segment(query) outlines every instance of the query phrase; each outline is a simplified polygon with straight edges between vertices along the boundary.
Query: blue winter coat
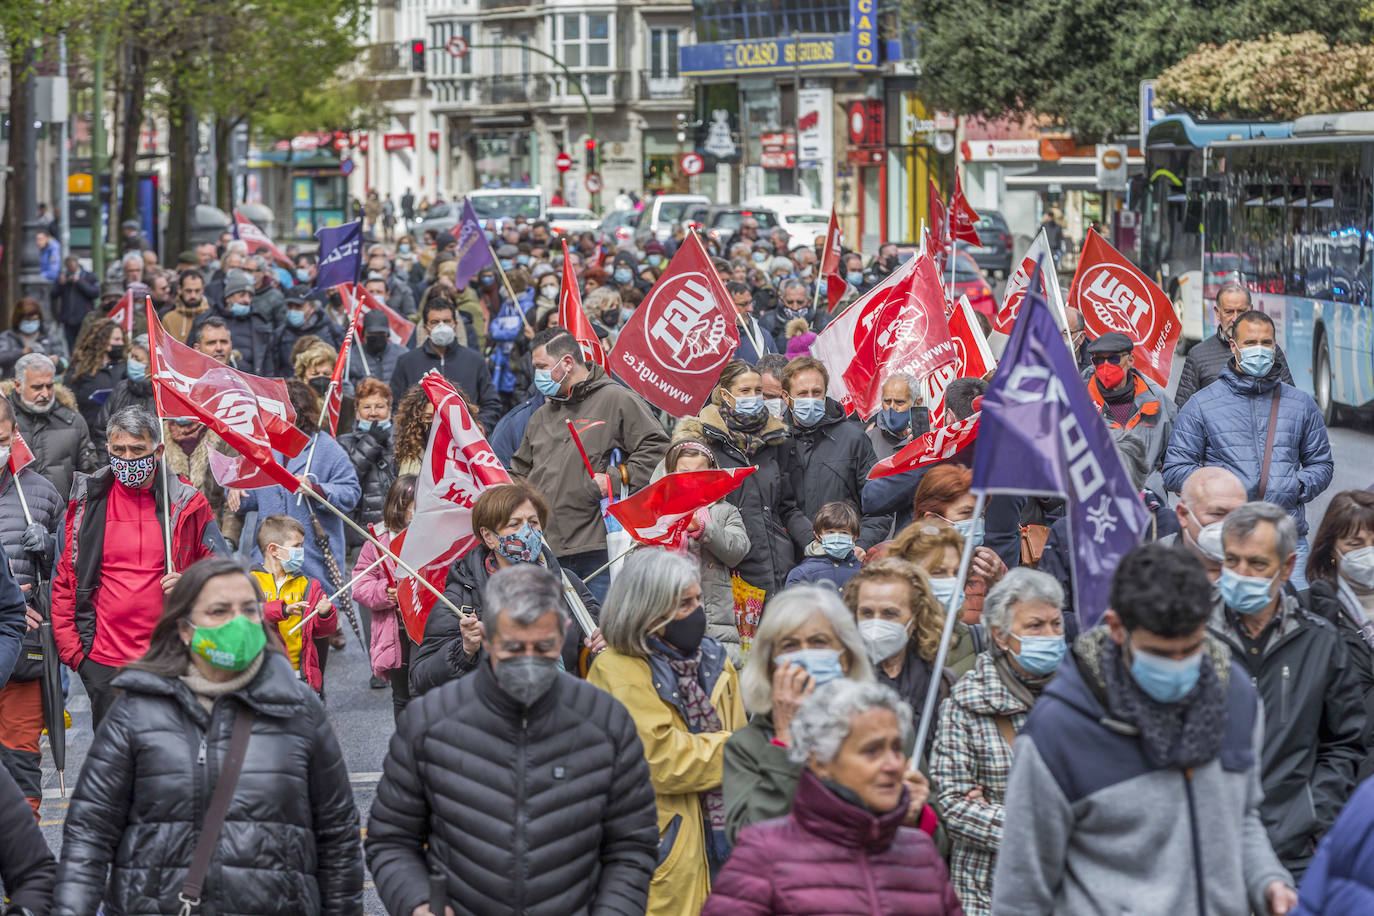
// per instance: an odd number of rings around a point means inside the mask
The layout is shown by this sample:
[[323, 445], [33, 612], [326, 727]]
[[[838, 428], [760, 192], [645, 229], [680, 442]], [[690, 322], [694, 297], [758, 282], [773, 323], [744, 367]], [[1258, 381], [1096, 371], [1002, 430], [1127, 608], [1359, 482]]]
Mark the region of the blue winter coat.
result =
[[1319, 845], [1302, 882], [1299, 903], [1292, 916], [1341, 916], [1345, 914], [1374, 913], [1374, 776], [1359, 786]]
[[[1294, 387], [1279, 382], [1276, 369], [1261, 379], [1237, 373], [1232, 363], [1223, 370], [1218, 380], [1191, 397], [1176, 419], [1165, 457], [1162, 471], [1166, 489], [1179, 493], [1187, 476], [1200, 467], [1221, 466], [1235, 473], [1245, 484], [1249, 500], [1263, 499], [1288, 510], [1302, 536], [1308, 529], [1303, 506], [1325, 490], [1333, 477], [1333, 457], [1325, 425], [1313, 398]], [[1282, 385], [1274, 444], [1265, 495], [1257, 493], [1274, 385]]]

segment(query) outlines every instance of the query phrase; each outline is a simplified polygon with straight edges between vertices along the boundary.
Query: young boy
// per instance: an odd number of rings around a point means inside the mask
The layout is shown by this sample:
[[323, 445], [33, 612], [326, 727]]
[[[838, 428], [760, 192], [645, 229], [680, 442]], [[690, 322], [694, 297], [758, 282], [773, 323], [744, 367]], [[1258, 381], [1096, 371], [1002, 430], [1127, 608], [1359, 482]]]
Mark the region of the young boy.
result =
[[[337, 630], [337, 615], [320, 582], [300, 573], [304, 560], [304, 527], [294, 518], [279, 514], [264, 518], [258, 527], [257, 540], [263, 559], [262, 566], [253, 569], [252, 574], [264, 592], [263, 619], [275, 624], [293, 668], [318, 693], [323, 694], [323, 671], [315, 639], [323, 641]], [[312, 608], [320, 611], [293, 635], [292, 630]]]
[[832, 502], [823, 505], [813, 521], [814, 541], [806, 547], [804, 561], [788, 574], [785, 585], [828, 582], [841, 591], [847, 581], [860, 569], [861, 564], [854, 551], [854, 540], [860, 529], [860, 517], [855, 507], [847, 502]]

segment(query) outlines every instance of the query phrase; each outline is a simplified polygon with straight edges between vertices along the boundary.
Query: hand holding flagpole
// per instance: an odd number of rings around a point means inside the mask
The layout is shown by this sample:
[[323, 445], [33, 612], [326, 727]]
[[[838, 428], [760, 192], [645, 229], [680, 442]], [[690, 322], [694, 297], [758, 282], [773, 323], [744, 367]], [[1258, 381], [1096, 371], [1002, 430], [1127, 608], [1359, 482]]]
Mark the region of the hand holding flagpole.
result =
[[289, 631], [289, 635], [294, 635], [312, 619], [320, 613], [319, 609], [320, 605], [327, 602], [330, 607], [336, 599], [343, 595], [372, 570], [387, 559], [387, 554], [382, 554], [367, 567], [359, 573], [355, 574], [349, 582], [321, 602], [317, 603], [314, 609], [304, 616]]

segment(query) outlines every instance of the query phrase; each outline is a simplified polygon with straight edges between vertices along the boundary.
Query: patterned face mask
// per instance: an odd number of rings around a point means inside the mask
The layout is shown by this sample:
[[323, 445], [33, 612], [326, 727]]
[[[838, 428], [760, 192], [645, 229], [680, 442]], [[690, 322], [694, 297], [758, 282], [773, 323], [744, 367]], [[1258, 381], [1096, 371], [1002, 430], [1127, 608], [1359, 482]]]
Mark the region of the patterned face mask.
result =
[[135, 489], [141, 488], [152, 478], [156, 465], [156, 459], [154, 455], [150, 455], [134, 459], [125, 459], [112, 455], [109, 459], [115, 478], [124, 486]]

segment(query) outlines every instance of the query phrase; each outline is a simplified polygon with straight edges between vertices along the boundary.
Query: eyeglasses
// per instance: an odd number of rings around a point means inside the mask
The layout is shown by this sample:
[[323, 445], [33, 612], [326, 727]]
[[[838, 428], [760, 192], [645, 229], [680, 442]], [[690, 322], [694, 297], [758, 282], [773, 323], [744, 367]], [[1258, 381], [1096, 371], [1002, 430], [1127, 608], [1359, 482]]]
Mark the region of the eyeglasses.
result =
[[1119, 365], [1125, 354], [1115, 353], [1117, 354], [1095, 354], [1090, 357], [1093, 366], [1098, 366], [1105, 362], [1114, 365]]

